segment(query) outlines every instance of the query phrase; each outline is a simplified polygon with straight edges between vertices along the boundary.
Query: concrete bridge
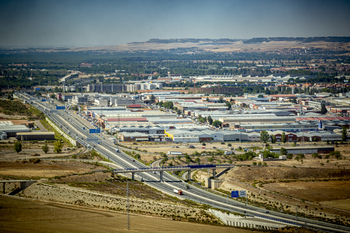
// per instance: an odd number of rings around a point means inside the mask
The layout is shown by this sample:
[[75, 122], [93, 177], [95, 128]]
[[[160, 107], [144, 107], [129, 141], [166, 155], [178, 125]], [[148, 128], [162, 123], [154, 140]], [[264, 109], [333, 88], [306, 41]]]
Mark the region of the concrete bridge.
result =
[[0, 180], [0, 184], [1, 182], [3, 187], [2, 193], [5, 194], [6, 192], [6, 184], [9, 183], [19, 183], [20, 185], [19, 190], [18, 188], [12, 192], [9, 193], [9, 195], [13, 195], [21, 191], [22, 190], [26, 189], [28, 187], [32, 184], [38, 181], [34, 180]]
[[223, 168], [232, 168], [236, 166], [232, 164], [222, 164], [218, 165], [214, 164], [204, 164], [202, 165], [194, 165], [182, 166], [162, 167], [150, 167], [138, 168], [134, 168], [116, 169], [112, 171], [115, 173], [131, 173], [132, 175], [132, 180], [134, 180], [134, 174], [136, 173], [149, 172], [159, 172], [160, 176], [160, 181], [163, 181], [163, 172], [166, 171], [179, 171], [186, 170], [188, 171], [188, 175], [187, 179], [190, 180], [190, 176], [192, 168], [193, 169], [211, 169], [214, 177], [216, 173], [216, 169]]

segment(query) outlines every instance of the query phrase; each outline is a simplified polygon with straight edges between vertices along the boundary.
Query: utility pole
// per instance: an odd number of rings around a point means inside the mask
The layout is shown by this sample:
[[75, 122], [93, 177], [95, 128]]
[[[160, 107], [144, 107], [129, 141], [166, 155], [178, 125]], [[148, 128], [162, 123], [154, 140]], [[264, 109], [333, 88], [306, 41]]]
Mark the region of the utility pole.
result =
[[127, 229], [130, 230], [130, 225], [129, 210], [129, 181], [127, 181]]

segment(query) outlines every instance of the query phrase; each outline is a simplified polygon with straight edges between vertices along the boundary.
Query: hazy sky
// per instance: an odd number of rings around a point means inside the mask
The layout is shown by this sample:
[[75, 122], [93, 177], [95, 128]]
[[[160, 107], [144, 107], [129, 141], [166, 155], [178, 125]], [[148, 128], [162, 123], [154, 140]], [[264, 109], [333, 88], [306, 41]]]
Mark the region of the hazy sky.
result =
[[350, 36], [350, 0], [344, 0], [233, 0], [218, 0], [214, 1], [202, 0], [198, 1], [184, 0], [152, 0], [99, 1], [79, 0], [45, 0], [41, 1], [27, 0], [0, 0], [0, 47], [11, 46], [37, 47], [48, 46], [84, 46], [117, 45], [136, 41], [140, 42], [153, 38], [211, 38], [216, 39], [221, 38], [242, 39], [256, 37], [300, 37], [323, 36]]

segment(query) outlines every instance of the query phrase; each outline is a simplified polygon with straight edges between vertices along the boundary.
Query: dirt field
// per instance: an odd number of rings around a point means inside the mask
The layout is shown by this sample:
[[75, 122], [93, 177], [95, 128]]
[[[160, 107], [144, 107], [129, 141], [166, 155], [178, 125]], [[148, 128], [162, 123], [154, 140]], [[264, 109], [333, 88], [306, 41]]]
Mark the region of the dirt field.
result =
[[326, 181], [322, 182], [320, 181], [318, 182], [301, 182], [281, 183], [277, 183], [265, 184], [264, 188], [271, 191], [275, 191], [283, 193], [297, 198], [311, 201], [316, 202], [322, 202], [324, 203], [328, 201], [343, 200], [343, 202], [345, 209], [350, 209], [350, 181]]
[[215, 226], [185, 222], [173, 221], [168, 219], [156, 218], [139, 215], [131, 215], [130, 220], [130, 230], [126, 230], [126, 215], [110, 211], [87, 208], [77, 207], [69, 205], [56, 204], [3, 196], [0, 196], [0, 218], [1, 232], [84, 232], [202, 232], [225, 232], [246, 233], [255, 231], [239, 229], [230, 227], [219, 226]]
[[35, 164], [29, 162], [23, 163], [23, 161], [19, 161], [18, 163], [14, 162], [0, 162], [0, 177], [17, 177], [18, 179], [23, 178], [48, 178], [52, 177], [72, 174], [77, 173], [82, 173], [89, 172], [97, 170], [103, 170], [106, 168], [80, 162], [76, 162], [72, 161], [71, 162], [51, 161], [45, 161], [41, 160], [39, 163]]

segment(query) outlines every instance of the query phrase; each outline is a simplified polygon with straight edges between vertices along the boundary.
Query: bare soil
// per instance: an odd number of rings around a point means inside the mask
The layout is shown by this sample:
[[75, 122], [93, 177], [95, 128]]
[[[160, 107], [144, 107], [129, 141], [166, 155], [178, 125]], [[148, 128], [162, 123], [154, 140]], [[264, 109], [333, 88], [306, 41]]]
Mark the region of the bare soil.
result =
[[26, 179], [31, 178], [35, 179], [40, 178], [49, 178], [51, 177], [67, 175], [79, 173], [83, 173], [105, 169], [105, 168], [90, 164], [79, 162], [70, 161], [66, 162], [62, 161], [46, 161], [42, 160], [38, 163], [34, 164], [30, 162], [26, 162], [21, 160], [21, 161], [14, 162], [4, 161], [0, 162], [0, 177], [1, 179], [14, 177], [18, 179]]
[[37, 201], [11, 197], [7, 196], [0, 196], [0, 218], [1, 232], [45, 232], [103, 232], [202, 232], [232, 232], [239, 233], [258, 232], [256, 231], [246, 230], [223, 226], [215, 226], [192, 223], [188, 222], [174, 221], [168, 219], [139, 215], [131, 214], [130, 219], [130, 230], [127, 230], [126, 225], [127, 215], [113, 211], [94, 209], [54, 203]]

